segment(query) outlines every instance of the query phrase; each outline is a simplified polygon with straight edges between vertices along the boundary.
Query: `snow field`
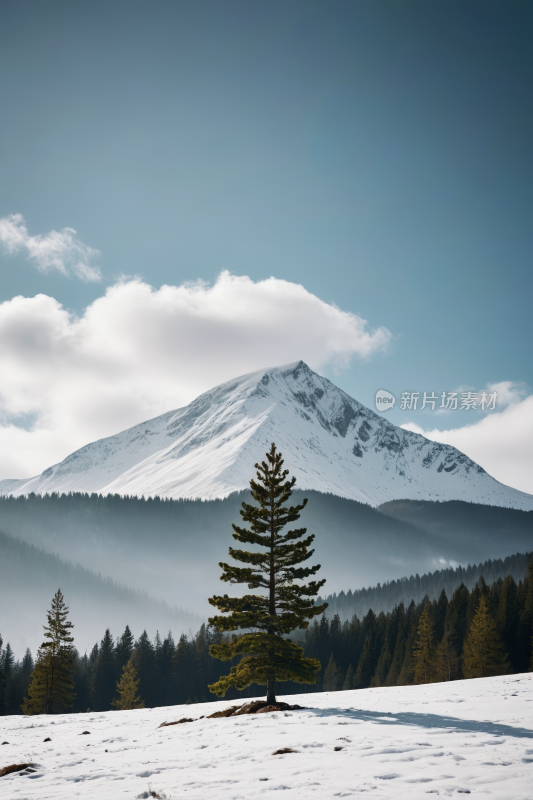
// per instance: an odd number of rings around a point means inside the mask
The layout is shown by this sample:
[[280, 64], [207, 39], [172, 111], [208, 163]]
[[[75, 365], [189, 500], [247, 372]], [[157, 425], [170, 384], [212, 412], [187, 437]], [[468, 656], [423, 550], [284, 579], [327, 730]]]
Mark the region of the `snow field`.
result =
[[[131, 711], [31, 717], [1, 717], [0, 747], [0, 768], [12, 763], [38, 763], [35, 774], [0, 777], [0, 796], [5, 800], [88, 797], [101, 799], [142, 798], [149, 790], [173, 800], [236, 800], [260, 797], [311, 798], [354, 797], [428, 799], [428, 795], [450, 797], [469, 794], [473, 797], [517, 800], [533, 798], [533, 675], [526, 674], [448, 683], [290, 696], [285, 700], [307, 706], [307, 710], [217, 719], [198, 719], [235, 702], [178, 706]], [[190, 716], [197, 721], [158, 729], [159, 724]], [[298, 752], [274, 756], [272, 751], [287, 747]]]

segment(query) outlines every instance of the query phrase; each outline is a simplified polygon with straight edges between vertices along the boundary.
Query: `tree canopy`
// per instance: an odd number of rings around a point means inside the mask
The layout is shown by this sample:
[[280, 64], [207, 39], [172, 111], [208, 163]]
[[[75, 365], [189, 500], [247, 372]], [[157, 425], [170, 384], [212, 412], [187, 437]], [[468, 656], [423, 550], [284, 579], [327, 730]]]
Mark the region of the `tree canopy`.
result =
[[253, 683], [267, 685], [267, 702], [275, 703], [276, 680], [314, 684], [321, 665], [317, 658], [305, 658], [303, 649], [286, 636], [296, 629], [307, 629], [310, 620], [324, 611], [328, 604], [315, 605], [313, 600], [326, 580], [303, 582], [318, 572], [320, 565], [302, 566], [314, 553], [310, 548], [315, 535], [306, 535], [306, 528], [297, 528], [282, 532], [286, 526], [298, 521], [307, 504], [307, 499], [296, 505], [288, 505], [296, 479], [288, 477], [290, 472], [283, 468], [283, 459], [273, 442], [270, 451], [266, 453], [266, 460], [255, 464], [256, 478], [250, 481], [251, 495], [258, 505], [243, 502], [240, 514], [249, 527], [233, 526], [233, 537], [238, 543], [254, 545], [255, 550], [229, 549], [230, 556], [245, 567], [221, 563], [221, 580], [231, 584], [246, 584], [250, 590], [263, 591], [236, 597], [214, 595], [208, 601], [225, 615], [212, 616], [209, 621], [218, 632], [244, 630], [240, 637], [234, 634], [231, 640], [212, 645], [209, 652], [216, 658], [227, 661], [242, 655], [239, 663], [231, 667], [230, 673], [209, 686], [210, 692], [223, 697], [230, 686], [243, 689]]

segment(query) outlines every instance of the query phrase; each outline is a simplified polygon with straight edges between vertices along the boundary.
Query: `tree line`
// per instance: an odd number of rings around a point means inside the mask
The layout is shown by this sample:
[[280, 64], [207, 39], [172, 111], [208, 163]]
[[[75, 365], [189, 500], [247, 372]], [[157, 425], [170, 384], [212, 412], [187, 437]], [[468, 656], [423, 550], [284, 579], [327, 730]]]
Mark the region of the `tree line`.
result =
[[529, 563], [526, 577], [517, 584], [511, 575], [488, 585], [482, 575], [471, 591], [462, 583], [448, 599], [444, 588], [438, 598], [431, 601], [427, 597], [417, 604], [413, 601], [406, 607], [402, 602], [389, 613], [369, 611], [361, 620], [356, 616], [343, 624], [337, 614], [330, 620], [323, 617], [304, 632], [299, 641], [308, 653], [320, 659], [325, 668], [320, 674], [317, 689], [323, 691], [427, 683], [504, 674], [525, 672], [533, 668], [533, 562]]
[[[526, 577], [518, 582], [510, 575], [488, 585], [482, 576], [471, 590], [461, 583], [449, 600], [444, 589], [437, 599], [398, 605], [389, 613], [370, 611], [361, 619], [356, 616], [342, 623], [338, 613], [330, 620], [324, 614], [293, 639], [304, 648], [306, 656], [318, 659], [321, 665], [316, 684], [304, 687], [291, 681], [279, 682], [279, 693], [289, 694], [412, 684], [529, 671], [533, 666], [533, 563], [529, 563]], [[136, 641], [129, 627], [115, 639], [108, 629], [88, 654], [80, 655], [73, 647], [71, 672], [73, 703], [65, 711], [109, 710], [121, 699], [117, 689], [128, 663], [134, 667], [133, 680], [138, 680], [136, 697], [148, 707], [211, 701], [216, 700], [207, 687], [220, 677], [220, 665], [209, 653], [210, 645], [222, 643], [230, 637], [203, 624], [197, 633], [182, 634], [176, 643], [170, 633], [163, 639], [158, 632], [152, 641], [145, 630]], [[0, 654], [0, 713], [19, 714], [35, 669], [30, 650], [17, 662], [8, 643]], [[241, 691], [231, 687], [225, 697], [229, 700], [254, 696], [259, 693], [256, 683]]]
[[378, 584], [372, 587], [343, 591], [318, 598], [317, 603], [328, 602], [327, 616], [332, 617], [337, 613], [342, 621], [350, 619], [355, 615], [362, 617], [371, 609], [377, 614], [383, 611], [387, 612], [401, 603], [408, 606], [412, 599], [417, 605], [427, 597], [431, 600], [437, 599], [443, 590], [449, 598], [462, 583], [471, 591], [482, 575], [487, 582], [492, 583], [511, 574], [517, 582], [524, 576], [528, 564], [533, 558], [533, 552], [515, 554], [502, 559], [490, 559], [482, 563], [472, 565], [451, 567], [421, 575], [417, 574]]

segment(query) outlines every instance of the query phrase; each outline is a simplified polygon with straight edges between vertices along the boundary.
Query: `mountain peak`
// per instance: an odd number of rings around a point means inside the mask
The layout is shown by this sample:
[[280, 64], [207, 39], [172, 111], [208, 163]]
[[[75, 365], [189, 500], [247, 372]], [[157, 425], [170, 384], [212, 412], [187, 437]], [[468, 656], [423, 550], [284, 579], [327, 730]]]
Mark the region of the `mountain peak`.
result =
[[284, 456], [285, 464], [301, 489], [313, 489], [375, 505], [395, 499], [460, 500], [533, 510], [533, 497], [499, 483], [468, 457], [452, 447], [427, 440], [423, 436], [398, 428], [354, 399], [300, 361], [241, 375], [204, 393], [184, 408], [174, 410], [110, 437], [91, 443], [29, 481], [0, 481], [0, 493], [17, 494], [76, 491], [151, 496], [217, 498], [248, 487], [254, 464], [261, 459], [274, 441]]

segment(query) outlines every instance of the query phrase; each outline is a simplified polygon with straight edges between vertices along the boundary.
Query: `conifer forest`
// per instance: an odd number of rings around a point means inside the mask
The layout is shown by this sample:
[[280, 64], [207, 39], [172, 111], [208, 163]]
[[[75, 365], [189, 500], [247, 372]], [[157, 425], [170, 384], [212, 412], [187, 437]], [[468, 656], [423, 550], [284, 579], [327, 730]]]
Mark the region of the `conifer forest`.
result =
[[[321, 661], [316, 684], [305, 686], [289, 681], [278, 683], [279, 694], [331, 691], [443, 681], [524, 672], [532, 669], [533, 599], [533, 561], [521, 577], [500, 576], [489, 585], [482, 574], [470, 590], [463, 582], [448, 596], [444, 587], [437, 597], [400, 602], [389, 612], [369, 610], [361, 618], [356, 615], [342, 621], [339, 613], [315, 618], [306, 630], [292, 633], [292, 639], [304, 648], [306, 656]], [[63, 674], [56, 708], [66, 712], [105, 711], [114, 708], [150, 707], [216, 700], [207, 687], [220, 678], [221, 664], [209, 655], [209, 648], [230, 639], [229, 635], [203, 624], [196, 633], [182, 634], [176, 642], [171, 633], [150, 637], [145, 630], [136, 639], [129, 627], [119, 633], [105, 630], [89, 652], [80, 654], [75, 647], [76, 621], [69, 619], [62, 606], [57, 604], [57, 594], [48, 613], [49, 640], [59, 653]], [[0, 713], [9, 714], [32, 713], [30, 686], [40, 664], [50, 655], [43, 646], [34, 659], [30, 651], [15, 655], [9, 643], [2, 643], [0, 657]], [[241, 691], [230, 687], [225, 700], [261, 695], [264, 689], [254, 684]], [[36, 609], [43, 620], [47, 609]], [[501, 569], [502, 565], [490, 565], [493, 570]], [[516, 556], [521, 564], [525, 557]]]

